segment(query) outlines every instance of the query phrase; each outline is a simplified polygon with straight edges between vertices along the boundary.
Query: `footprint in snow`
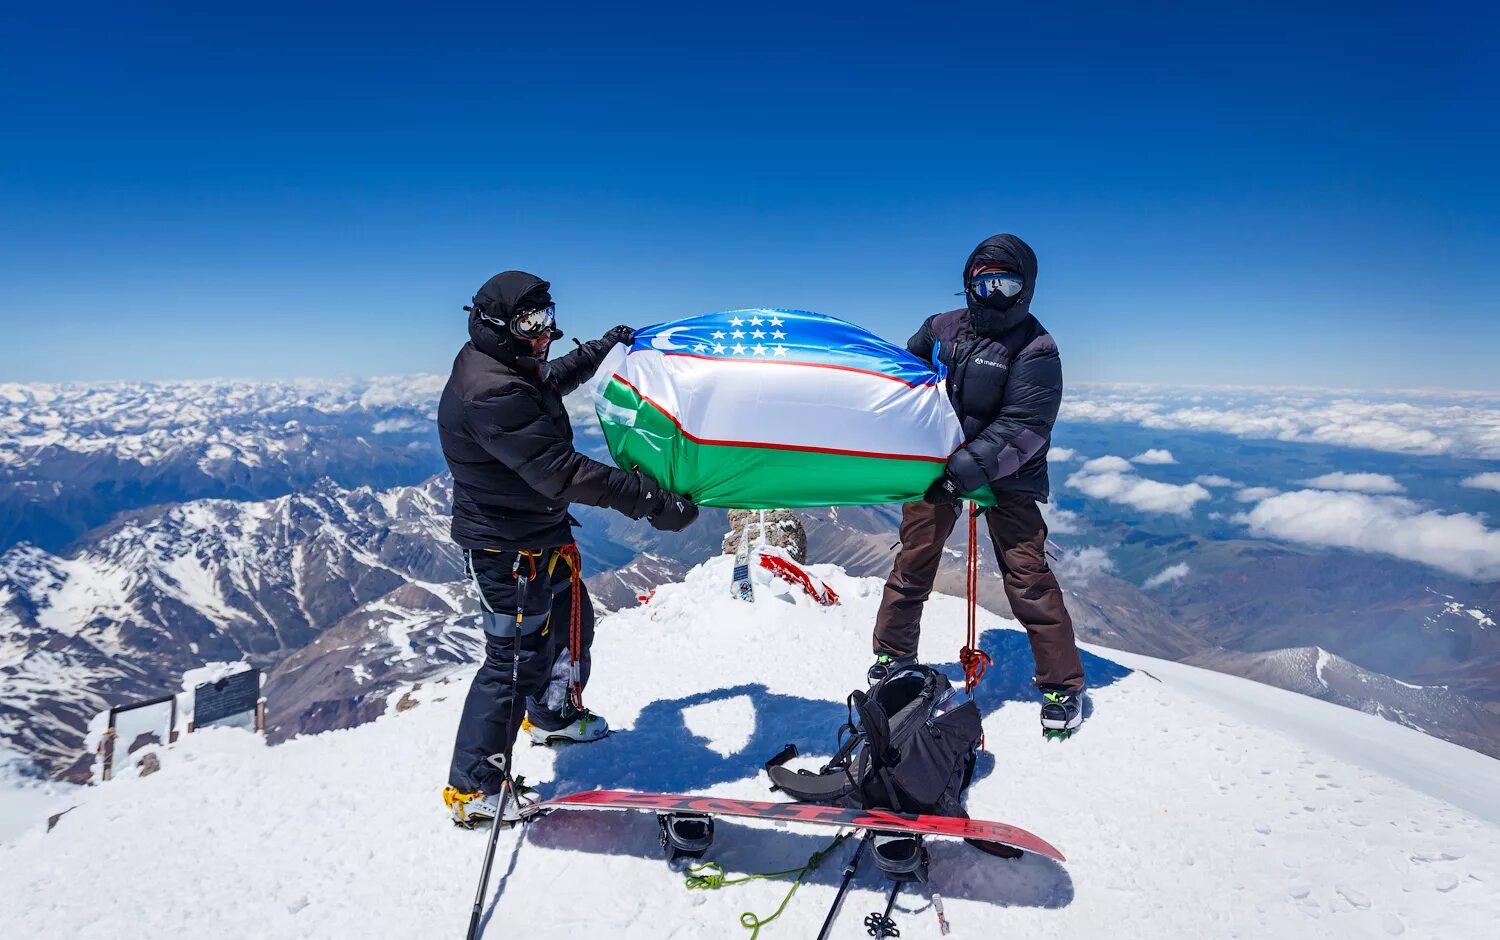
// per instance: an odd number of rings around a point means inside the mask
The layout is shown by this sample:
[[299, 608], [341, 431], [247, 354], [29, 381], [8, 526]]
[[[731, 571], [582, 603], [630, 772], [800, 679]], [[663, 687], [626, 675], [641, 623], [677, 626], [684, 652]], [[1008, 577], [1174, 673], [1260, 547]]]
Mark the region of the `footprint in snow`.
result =
[[1335, 886], [1335, 891], [1356, 909], [1363, 910], [1369, 909], [1371, 905], [1370, 899], [1354, 888], [1340, 884]]

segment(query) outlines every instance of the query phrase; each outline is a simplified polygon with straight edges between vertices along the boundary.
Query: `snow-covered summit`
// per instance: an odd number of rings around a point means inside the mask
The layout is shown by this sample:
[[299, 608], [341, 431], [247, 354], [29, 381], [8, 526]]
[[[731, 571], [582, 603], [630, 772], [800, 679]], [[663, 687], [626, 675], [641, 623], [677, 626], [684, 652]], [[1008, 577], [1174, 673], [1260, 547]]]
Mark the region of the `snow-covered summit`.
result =
[[[997, 660], [978, 691], [990, 746], [970, 795], [969, 812], [1029, 828], [1061, 848], [1069, 862], [995, 860], [959, 843], [933, 844], [933, 886], [942, 893], [954, 936], [1266, 937], [1474, 936], [1500, 916], [1500, 763], [1373, 717], [1246, 681], [1139, 657], [1088, 652], [1093, 708], [1081, 734], [1063, 745], [1040, 740], [1025, 637], [1010, 623], [981, 610], [982, 644]], [[403, 693], [404, 704], [373, 723], [268, 747], [242, 731], [214, 729], [187, 737], [164, 755], [162, 772], [86, 790], [50, 834], [36, 828], [0, 851], [0, 930], [7, 936], [458, 937], [466, 921], [484, 837], [449, 827], [438, 797], [469, 666], [455, 671]], [[822, 608], [791, 589], [762, 584], [754, 606], [728, 597], [728, 558], [716, 558], [657, 590], [650, 603], [609, 615], [600, 622], [588, 705], [608, 715], [618, 731], [601, 743], [564, 749], [521, 748], [517, 769], [552, 792], [607, 786], [771, 798], [759, 765], [790, 740], [810, 756], [829, 752], [848, 691], [861, 685], [879, 582], [812, 566], [843, 598], [840, 607]], [[691, 892], [658, 858], [654, 821], [644, 814], [582, 813], [544, 818], [523, 832], [502, 833], [486, 937], [745, 937], [739, 912], [771, 913], [786, 891], [786, 880]], [[790, 869], [827, 844], [827, 834], [724, 821], [710, 855], [733, 873]], [[762, 940], [814, 935], [832, 895], [846, 848], [809, 878]], [[924, 655], [950, 663], [962, 641], [962, 603], [939, 595], [928, 608]], [[881, 885], [867, 864], [844, 908], [835, 937], [863, 937], [862, 917], [879, 906]], [[937, 937], [937, 923], [924, 890], [904, 891], [895, 915], [904, 937]], [[1473, 782], [1464, 793], [1440, 792], [1398, 769], [1402, 763]], [[1332, 735], [1341, 743], [1336, 757], [1316, 745]], [[1296, 724], [1316, 729], [1317, 737], [1298, 738]]]

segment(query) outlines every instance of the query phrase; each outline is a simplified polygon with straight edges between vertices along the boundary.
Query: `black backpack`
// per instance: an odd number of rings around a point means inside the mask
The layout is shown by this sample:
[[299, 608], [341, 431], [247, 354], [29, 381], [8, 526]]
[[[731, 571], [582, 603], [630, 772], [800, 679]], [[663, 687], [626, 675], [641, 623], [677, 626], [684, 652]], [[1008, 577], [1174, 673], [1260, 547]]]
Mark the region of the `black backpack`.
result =
[[887, 676], [866, 691], [856, 690], [848, 697], [849, 721], [839, 730], [840, 747], [819, 773], [776, 766], [767, 767], [773, 785], [799, 801], [910, 813], [965, 817], [961, 798], [971, 779], [982, 729], [979, 711], [973, 702], [960, 696], [946, 676], [926, 665], [914, 664]]

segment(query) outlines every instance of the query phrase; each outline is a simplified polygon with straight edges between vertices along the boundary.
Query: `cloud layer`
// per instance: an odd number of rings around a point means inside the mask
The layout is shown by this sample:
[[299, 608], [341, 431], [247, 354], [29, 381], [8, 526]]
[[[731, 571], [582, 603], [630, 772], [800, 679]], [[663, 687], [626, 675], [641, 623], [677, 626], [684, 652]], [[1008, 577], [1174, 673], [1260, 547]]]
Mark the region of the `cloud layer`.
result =
[[1375, 494], [1392, 494], [1404, 492], [1406, 488], [1389, 475], [1374, 473], [1346, 472], [1333, 472], [1300, 482], [1306, 485], [1319, 489], [1351, 491]]
[[1241, 437], [1317, 443], [1406, 454], [1446, 454], [1500, 459], [1500, 397], [1486, 394], [1447, 393], [1443, 394], [1403, 393], [1404, 401], [1373, 395], [1315, 390], [1183, 388], [1086, 384], [1072, 387], [1061, 412], [1066, 421], [1135, 424], [1152, 429], [1224, 432]]
[[1463, 487], [1491, 490], [1500, 492], [1500, 472], [1484, 472], [1469, 477], [1460, 482]]
[[1142, 453], [1130, 458], [1133, 463], [1156, 465], [1170, 465], [1178, 462], [1169, 449], [1149, 449]]
[[1143, 584], [1143, 588], [1148, 590], [1180, 580], [1188, 575], [1191, 569], [1187, 563], [1177, 563], [1166, 568], [1147, 579]]
[[1345, 548], [1379, 553], [1432, 566], [1472, 580], [1484, 582], [1500, 580], [1500, 530], [1488, 529], [1482, 516], [1426, 510], [1410, 499], [1351, 492], [1301, 490], [1269, 497], [1235, 519], [1247, 526], [1253, 535], [1312, 545]]
[[1179, 485], [1150, 480], [1136, 475], [1132, 463], [1113, 454], [1088, 461], [1066, 481], [1068, 485], [1090, 497], [1130, 506], [1145, 511], [1187, 515], [1196, 503], [1211, 498], [1209, 491], [1197, 483]]

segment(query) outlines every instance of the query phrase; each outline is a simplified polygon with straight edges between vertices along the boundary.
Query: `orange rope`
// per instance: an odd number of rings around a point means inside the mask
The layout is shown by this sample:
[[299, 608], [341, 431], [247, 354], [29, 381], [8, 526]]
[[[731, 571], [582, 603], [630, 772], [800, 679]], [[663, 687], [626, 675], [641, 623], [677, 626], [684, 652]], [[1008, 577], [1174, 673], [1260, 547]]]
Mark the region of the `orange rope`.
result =
[[[960, 510], [968, 515], [968, 533], [966, 571], [966, 643], [960, 652], [960, 661], [965, 677], [965, 690], [971, 699], [979, 681], [992, 661], [991, 657], [977, 646], [978, 551], [977, 518], [972, 504], [961, 504]], [[981, 736], [980, 749], [984, 750], [984, 740]]]
[[979, 557], [977, 531], [977, 519], [970, 507], [963, 508], [969, 518], [967, 553], [966, 587], [966, 643], [960, 653], [960, 662], [965, 672], [965, 691], [972, 697], [974, 689], [992, 661], [991, 657], [977, 646], [977, 619], [978, 563]]
[[571, 680], [569, 691], [570, 698], [574, 707], [581, 711], [583, 707], [583, 700], [580, 659], [582, 647], [581, 572], [581, 559], [575, 542], [558, 548], [558, 555], [570, 566], [570, 577], [571, 603], [569, 629], [569, 645]]

